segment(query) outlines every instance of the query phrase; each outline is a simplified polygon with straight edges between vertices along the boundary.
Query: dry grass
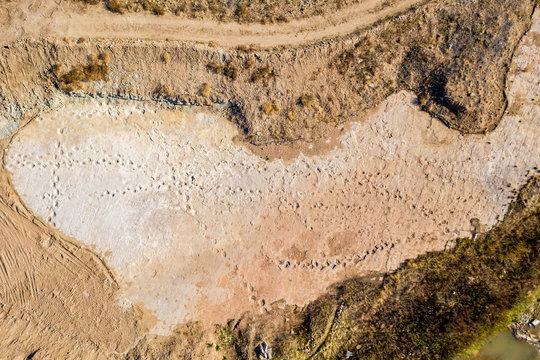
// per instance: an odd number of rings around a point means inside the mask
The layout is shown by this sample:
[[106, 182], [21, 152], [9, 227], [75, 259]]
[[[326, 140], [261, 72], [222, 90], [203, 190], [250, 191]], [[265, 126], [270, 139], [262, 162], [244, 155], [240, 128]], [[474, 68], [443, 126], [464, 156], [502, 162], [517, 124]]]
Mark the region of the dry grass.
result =
[[358, 2], [361, 0], [309, 0], [300, 2], [287, 0], [275, 0], [271, 2], [264, 0], [175, 0], [73, 0], [93, 5], [103, 1], [109, 10], [117, 13], [149, 11], [157, 15], [162, 15], [168, 12], [193, 18], [210, 18], [222, 21], [236, 21], [244, 23], [272, 23], [287, 22], [293, 19], [303, 18], [335, 11]]
[[266, 82], [276, 76], [274, 71], [269, 68], [271, 67], [266, 66], [265, 67], [261, 67], [255, 70], [253, 74], [252, 73], [251, 81], [254, 82], [259, 82], [261, 81]]
[[251, 53], [257, 50], [258, 48], [256, 45], [252, 44], [248, 45], [240, 45], [236, 47], [236, 49], [238, 52], [245, 53]]
[[164, 53], [162, 56], [162, 61], [167, 64], [170, 63], [171, 57], [169, 53]]
[[206, 83], [201, 87], [200, 92], [202, 96], [207, 97], [209, 96], [211, 92], [211, 88], [210, 84]]
[[169, 86], [165, 84], [160, 84], [154, 89], [153, 93], [154, 97], [171, 99], [174, 97], [174, 93], [170, 86]]
[[221, 65], [214, 62], [207, 64], [207, 68], [213, 72], [217, 74], [220, 74], [225, 76], [231, 80], [233, 81], [237, 79], [239, 74], [239, 72], [238, 68], [234, 65], [230, 63], [226, 65]]
[[315, 98], [313, 95], [309, 94], [304, 94], [298, 99], [298, 103], [305, 108], [313, 106], [315, 102]]
[[269, 116], [276, 114], [281, 110], [279, 106], [275, 101], [271, 101], [264, 104], [261, 108], [261, 109], [264, 113], [265, 114]]
[[231, 80], [233, 81], [237, 79], [238, 77], [238, 70], [234, 65], [230, 64], [229, 64], [225, 66], [223, 70], [223, 75], [227, 77]]
[[123, 0], [107, 0], [106, 3], [108, 9], [113, 12], [119, 13], [121, 14], [126, 12], [128, 8], [128, 2]]
[[98, 56], [92, 56], [89, 63], [85, 65], [78, 65], [71, 68], [67, 73], [61, 74], [62, 66], [61, 64], [57, 64], [53, 65], [51, 72], [55, 75], [59, 89], [69, 92], [76, 91], [82, 89], [84, 83], [94, 81], [109, 81], [109, 69], [108, 64], [110, 60], [110, 56], [106, 53], [102, 53]]
[[101, 2], [99, 1], [101, 0], [76, 0], [76, 1], [91, 5], [95, 5]]

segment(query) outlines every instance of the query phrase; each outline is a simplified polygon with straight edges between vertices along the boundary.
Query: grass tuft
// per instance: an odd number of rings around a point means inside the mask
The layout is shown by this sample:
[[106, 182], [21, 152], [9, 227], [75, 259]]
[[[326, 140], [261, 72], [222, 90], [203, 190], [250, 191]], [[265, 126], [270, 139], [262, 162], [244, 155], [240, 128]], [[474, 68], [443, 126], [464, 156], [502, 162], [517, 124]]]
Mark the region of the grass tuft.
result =
[[66, 73], [60, 75], [62, 67], [61, 64], [56, 64], [52, 66], [51, 71], [56, 77], [58, 81], [57, 83], [59, 88], [64, 91], [71, 92], [82, 89], [83, 83], [100, 80], [105, 81], [109, 81], [109, 70], [108, 63], [110, 60], [108, 53], [102, 53], [98, 56], [93, 56], [88, 64], [75, 66]]

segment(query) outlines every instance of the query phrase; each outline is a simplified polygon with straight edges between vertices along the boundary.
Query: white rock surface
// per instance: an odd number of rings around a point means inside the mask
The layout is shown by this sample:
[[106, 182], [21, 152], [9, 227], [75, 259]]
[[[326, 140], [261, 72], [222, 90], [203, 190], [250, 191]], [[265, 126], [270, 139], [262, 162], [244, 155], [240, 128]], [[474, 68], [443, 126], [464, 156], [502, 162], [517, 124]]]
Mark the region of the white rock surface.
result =
[[[405, 92], [390, 97], [367, 121], [355, 124], [341, 139], [341, 147], [325, 155], [308, 158], [301, 155], [289, 164], [265, 161], [232, 142], [237, 129], [219, 114], [196, 113], [197, 109], [165, 110], [144, 103], [73, 100], [62, 108], [38, 118], [19, 132], [12, 144], [6, 161], [16, 188], [29, 208], [58, 228], [102, 253], [123, 284], [125, 298], [134, 303], [141, 302], [160, 319], [153, 332], [166, 334], [174, 324], [189, 320], [223, 321], [251, 309], [269, 308], [272, 302], [281, 299], [301, 305], [313, 299], [334, 282], [370, 271], [395, 269], [401, 261], [427, 251], [443, 249], [448, 241], [472, 234], [471, 219], [476, 218], [484, 230], [493, 225], [506, 210], [514, 190], [521, 186], [540, 161], [540, 112], [538, 104], [538, 51], [531, 40], [515, 63], [530, 61], [533, 71], [519, 72], [512, 80], [511, 103], [518, 97], [522, 104], [519, 116], [506, 116], [495, 131], [485, 136], [464, 136], [443, 126], [413, 105], [413, 96]], [[526, 90], [527, 100], [516, 93]]]

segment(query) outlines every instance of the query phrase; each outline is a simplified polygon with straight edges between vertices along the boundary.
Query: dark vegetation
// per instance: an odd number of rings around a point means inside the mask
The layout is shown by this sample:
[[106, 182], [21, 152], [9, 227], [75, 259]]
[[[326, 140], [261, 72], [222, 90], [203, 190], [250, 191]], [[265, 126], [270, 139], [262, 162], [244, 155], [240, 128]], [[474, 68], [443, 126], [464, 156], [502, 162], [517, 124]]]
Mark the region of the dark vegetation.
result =
[[117, 13], [149, 11], [161, 16], [167, 12], [194, 18], [211, 18], [222, 21], [235, 21], [245, 23], [263, 23], [286, 22], [294, 19], [318, 15], [338, 10], [349, 5], [360, 2], [360, 0], [313, 0], [301, 1], [279, 0], [267, 1], [261, 0], [156, 0], [75, 0], [91, 4], [96, 4], [103, 1], [109, 10]]
[[356, 89], [367, 102], [379, 101], [394, 92], [404, 89], [411, 90], [417, 94], [421, 108], [459, 131], [475, 133], [489, 131], [495, 128], [506, 107], [506, 97], [504, 92], [506, 77], [514, 51], [522, 35], [529, 27], [534, 1], [518, 0], [458, 0], [454, 1], [440, 1], [400, 17], [361, 37], [352, 48], [345, 50], [330, 63], [340, 74], [349, 78], [350, 86]]

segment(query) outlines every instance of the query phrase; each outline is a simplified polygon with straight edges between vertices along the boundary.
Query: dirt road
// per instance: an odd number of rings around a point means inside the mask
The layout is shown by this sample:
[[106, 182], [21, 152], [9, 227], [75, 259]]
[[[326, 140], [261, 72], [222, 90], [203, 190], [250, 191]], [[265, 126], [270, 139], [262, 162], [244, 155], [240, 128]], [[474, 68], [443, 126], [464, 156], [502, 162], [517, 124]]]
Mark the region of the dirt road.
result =
[[383, 18], [397, 14], [426, 0], [397, 0], [393, 5], [383, 6], [384, 0], [368, 0], [335, 13], [296, 20], [281, 24], [252, 24], [222, 23], [217, 21], [189, 19], [169, 14], [163, 16], [135, 13], [119, 15], [106, 10], [102, 5], [87, 7], [67, 1], [57, 3], [51, 0], [26, 0], [10, 4], [4, 9], [0, 9], [0, 31], [3, 35], [0, 43], [4, 44], [18, 39], [47, 37], [62, 38], [105, 38], [151, 40], [165, 40], [213, 42], [221, 46], [233, 47], [252, 44], [262, 47], [272, 47], [284, 45], [298, 45], [326, 38], [330, 38], [350, 33], [360, 28], [365, 27]]

